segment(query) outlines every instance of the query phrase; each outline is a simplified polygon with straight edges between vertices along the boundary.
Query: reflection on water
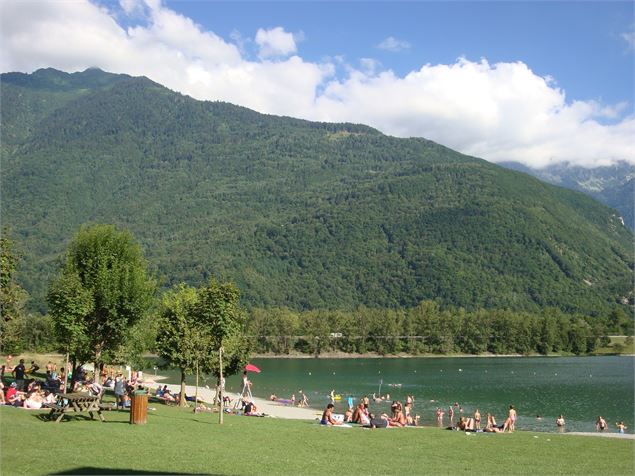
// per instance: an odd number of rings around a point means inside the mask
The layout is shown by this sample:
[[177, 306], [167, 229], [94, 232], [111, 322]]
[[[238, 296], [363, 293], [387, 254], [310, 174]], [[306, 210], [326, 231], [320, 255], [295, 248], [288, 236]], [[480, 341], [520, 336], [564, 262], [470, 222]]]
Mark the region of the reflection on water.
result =
[[[333, 388], [343, 399], [336, 402], [337, 411], [344, 411], [349, 394], [355, 399], [375, 393], [402, 400], [409, 394], [415, 396], [415, 410], [424, 425], [436, 425], [436, 408], [441, 407], [446, 413], [443, 422], [447, 423], [448, 406], [458, 401], [464, 415], [472, 416], [477, 407], [483, 416], [489, 411], [501, 422], [505, 419], [510, 403], [518, 410], [517, 428], [541, 431], [556, 431], [556, 419], [561, 413], [567, 421], [563, 431], [595, 431], [595, 421], [600, 414], [606, 418], [611, 432], [616, 432], [615, 423], [623, 420], [628, 428], [627, 432], [633, 432], [634, 420], [634, 359], [630, 357], [611, 357], [596, 357], [462, 358], [356, 359], [261, 359], [254, 362], [263, 372], [252, 376], [254, 395], [267, 398], [272, 392], [282, 398], [289, 398], [301, 389], [309, 396], [311, 406], [319, 410], [329, 402], [328, 394]], [[234, 391], [240, 391], [240, 377], [234, 376], [228, 379], [228, 386]], [[376, 403], [371, 400], [371, 410], [389, 411], [390, 402]], [[211, 379], [201, 383], [212, 386]], [[173, 383], [178, 380], [175, 373]]]

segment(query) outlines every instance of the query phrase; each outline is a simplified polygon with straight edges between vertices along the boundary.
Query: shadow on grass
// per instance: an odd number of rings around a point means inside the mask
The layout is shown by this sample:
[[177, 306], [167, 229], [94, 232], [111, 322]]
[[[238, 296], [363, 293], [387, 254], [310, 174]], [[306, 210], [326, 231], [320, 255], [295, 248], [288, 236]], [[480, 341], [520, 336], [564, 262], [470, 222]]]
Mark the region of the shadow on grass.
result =
[[[67, 413], [62, 419], [59, 423], [65, 422], [78, 421], [92, 421], [102, 423], [122, 423], [129, 424], [129, 420], [109, 420], [105, 415], [105, 421], [101, 422], [98, 417], [92, 418], [88, 415], [83, 415], [79, 414]], [[31, 415], [35, 418], [41, 421], [46, 422], [50, 422], [52, 423], [56, 421], [50, 417], [50, 414], [47, 410], [47, 413], [42, 413]]]
[[79, 467], [60, 472], [53, 473], [49, 473], [53, 475], [186, 475], [184, 474], [191, 475], [222, 476], [220, 475], [214, 475], [210, 473], [180, 473], [156, 471], [136, 470], [128, 468], [110, 468], [88, 467]]

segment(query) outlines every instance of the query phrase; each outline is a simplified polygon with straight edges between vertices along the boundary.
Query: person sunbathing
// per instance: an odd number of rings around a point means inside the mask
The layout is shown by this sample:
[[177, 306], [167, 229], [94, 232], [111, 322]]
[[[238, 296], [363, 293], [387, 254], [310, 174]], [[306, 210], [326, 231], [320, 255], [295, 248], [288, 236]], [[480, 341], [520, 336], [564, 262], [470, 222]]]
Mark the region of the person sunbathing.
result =
[[400, 408], [397, 408], [394, 412], [394, 417], [389, 419], [389, 424], [390, 426], [399, 427], [403, 427], [407, 425], [407, 421], [403, 412]]
[[263, 416], [265, 415], [259, 413], [257, 407], [254, 402], [249, 402], [245, 405], [244, 410], [244, 415], [247, 416]]
[[23, 406], [27, 409], [41, 409], [44, 401], [44, 399], [40, 392], [41, 391], [36, 390], [29, 395], [25, 400]]
[[487, 422], [486, 426], [483, 431], [485, 432], [489, 432], [500, 433], [504, 431], [502, 430], [496, 426], [496, 421], [493, 415], [492, 415], [488, 413], [487, 416]]
[[365, 408], [363, 403], [360, 403], [356, 408], [352, 416], [352, 422], [355, 423], [363, 424], [367, 424], [366, 421], [368, 416], [367, 409]]
[[371, 428], [371, 429], [378, 428], [387, 428], [389, 427], [389, 423], [388, 418], [386, 414], [383, 414], [379, 417], [375, 417], [373, 413], [369, 414], [369, 424], [364, 426]]
[[341, 422], [336, 421], [333, 417], [333, 413], [334, 405], [331, 403], [329, 403], [324, 411], [321, 419], [320, 424], [333, 426], [334, 425], [341, 425]]
[[475, 430], [475, 426], [474, 419], [472, 418], [467, 418], [463, 416], [461, 416], [459, 421], [457, 425], [458, 430], [465, 431], [473, 431]]

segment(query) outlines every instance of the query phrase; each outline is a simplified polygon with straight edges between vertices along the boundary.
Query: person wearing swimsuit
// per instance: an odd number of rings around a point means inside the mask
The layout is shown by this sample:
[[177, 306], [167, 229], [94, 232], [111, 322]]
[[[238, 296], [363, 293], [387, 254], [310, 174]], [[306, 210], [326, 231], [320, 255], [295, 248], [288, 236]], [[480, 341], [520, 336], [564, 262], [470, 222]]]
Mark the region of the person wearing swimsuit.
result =
[[479, 409], [476, 409], [476, 410], [474, 414], [474, 419], [475, 429], [480, 429], [481, 414], [480, 413]]
[[334, 405], [331, 403], [329, 403], [324, 411], [321, 419], [320, 424], [325, 425], [340, 425], [341, 423], [335, 420], [332, 415], [333, 413]]

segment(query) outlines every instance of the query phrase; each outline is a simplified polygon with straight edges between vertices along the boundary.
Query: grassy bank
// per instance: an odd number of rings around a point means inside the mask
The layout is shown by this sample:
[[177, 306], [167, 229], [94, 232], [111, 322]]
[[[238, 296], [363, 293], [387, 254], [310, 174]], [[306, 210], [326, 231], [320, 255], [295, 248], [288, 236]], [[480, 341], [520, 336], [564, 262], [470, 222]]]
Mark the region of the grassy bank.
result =
[[524, 432], [509, 434], [467, 434], [430, 428], [371, 430], [322, 427], [313, 422], [227, 416], [223, 426], [218, 425], [218, 414], [194, 414], [188, 410], [151, 403], [147, 426], [128, 425], [128, 412], [105, 412], [106, 424], [78, 417], [58, 424], [41, 419], [46, 412], [21, 410], [7, 407], [0, 408], [1, 428], [1, 475], [78, 474], [131, 474], [145, 472], [153, 474], [359, 474], [557, 474], [634, 474], [635, 441]]

